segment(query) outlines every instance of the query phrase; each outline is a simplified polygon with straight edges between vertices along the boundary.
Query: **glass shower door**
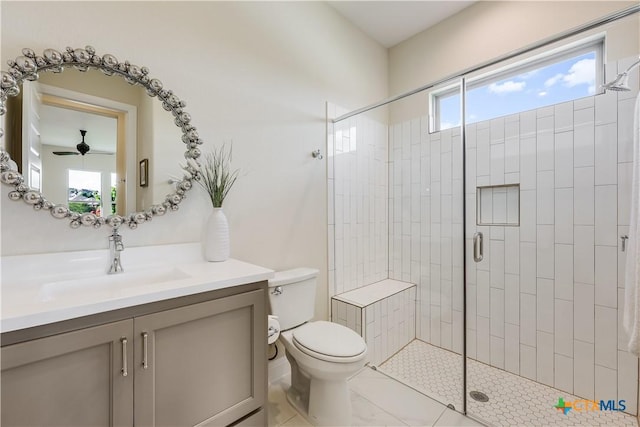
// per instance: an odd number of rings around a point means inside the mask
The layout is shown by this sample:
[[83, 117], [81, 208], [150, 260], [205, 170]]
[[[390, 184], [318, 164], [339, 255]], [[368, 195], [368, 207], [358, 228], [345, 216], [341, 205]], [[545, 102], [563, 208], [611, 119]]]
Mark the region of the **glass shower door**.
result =
[[463, 346], [464, 236], [462, 135], [460, 126], [438, 131], [433, 131], [428, 109], [429, 93], [422, 92], [389, 104], [389, 278], [416, 284], [415, 339], [399, 352], [380, 366], [380, 370], [400, 380], [432, 398], [459, 411], [463, 409]]

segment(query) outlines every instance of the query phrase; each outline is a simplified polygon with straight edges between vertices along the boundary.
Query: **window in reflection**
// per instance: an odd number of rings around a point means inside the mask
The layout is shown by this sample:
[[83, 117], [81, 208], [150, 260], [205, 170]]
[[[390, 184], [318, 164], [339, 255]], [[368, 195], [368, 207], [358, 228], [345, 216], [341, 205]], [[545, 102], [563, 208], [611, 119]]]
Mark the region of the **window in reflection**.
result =
[[72, 212], [85, 213], [90, 212], [100, 216], [102, 214], [101, 203], [101, 188], [102, 174], [97, 172], [69, 169], [68, 174], [68, 204], [69, 208]]

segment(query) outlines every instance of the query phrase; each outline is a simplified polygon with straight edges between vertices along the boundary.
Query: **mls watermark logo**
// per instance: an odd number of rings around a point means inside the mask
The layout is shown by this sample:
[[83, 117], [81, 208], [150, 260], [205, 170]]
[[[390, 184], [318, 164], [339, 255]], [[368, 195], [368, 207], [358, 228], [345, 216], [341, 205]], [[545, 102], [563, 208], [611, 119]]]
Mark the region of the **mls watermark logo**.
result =
[[571, 411], [577, 412], [598, 411], [624, 411], [626, 408], [626, 400], [602, 400], [598, 401], [582, 399], [571, 401], [566, 401], [560, 396], [557, 403], [554, 407], [566, 415]]

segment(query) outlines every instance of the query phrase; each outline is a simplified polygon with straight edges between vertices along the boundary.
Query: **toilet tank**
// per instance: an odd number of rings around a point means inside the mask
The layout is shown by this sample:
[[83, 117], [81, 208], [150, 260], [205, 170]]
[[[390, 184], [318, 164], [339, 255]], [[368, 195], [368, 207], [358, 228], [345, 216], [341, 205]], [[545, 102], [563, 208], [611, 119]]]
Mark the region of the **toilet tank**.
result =
[[280, 324], [281, 330], [287, 330], [300, 325], [312, 319], [314, 314], [316, 289], [317, 277], [319, 270], [310, 268], [298, 268], [291, 270], [276, 272], [273, 278], [269, 280], [269, 299], [271, 310], [271, 314], [278, 316], [278, 320]]

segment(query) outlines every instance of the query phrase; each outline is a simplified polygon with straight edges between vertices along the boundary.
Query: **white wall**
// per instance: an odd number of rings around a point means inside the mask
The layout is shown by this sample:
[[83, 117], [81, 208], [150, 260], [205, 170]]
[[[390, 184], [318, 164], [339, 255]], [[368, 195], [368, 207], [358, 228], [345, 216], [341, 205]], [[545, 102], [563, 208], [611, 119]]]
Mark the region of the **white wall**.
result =
[[[321, 272], [316, 311], [317, 318], [327, 318], [327, 270], [326, 163], [313, 159], [310, 153], [319, 147], [324, 153], [326, 144], [325, 102], [330, 101], [351, 108], [371, 103], [387, 96], [387, 51], [367, 37], [322, 2], [1, 2], [2, 63], [19, 55], [24, 46], [40, 52], [46, 48], [82, 47], [89, 43], [101, 53], [112, 53], [121, 60], [128, 59], [137, 64], [148, 66], [152, 74], [187, 102], [187, 110], [208, 147], [233, 139], [234, 165], [241, 169], [241, 176], [225, 203], [232, 234], [232, 256], [278, 270], [301, 266], [318, 267]], [[72, 231], [65, 222], [50, 219], [46, 213], [33, 211], [21, 202], [9, 202], [4, 187], [0, 198], [2, 217], [2, 254], [19, 254], [107, 247], [107, 230], [80, 229]], [[196, 189], [190, 193], [178, 212], [156, 219], [134, 231], [123, 230], [125, 245], [133, 246], [199, 240], [204, 221], [210, 211], [208, 200]], [[126, 267], [126, 250], [122, 260]]]

